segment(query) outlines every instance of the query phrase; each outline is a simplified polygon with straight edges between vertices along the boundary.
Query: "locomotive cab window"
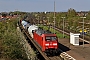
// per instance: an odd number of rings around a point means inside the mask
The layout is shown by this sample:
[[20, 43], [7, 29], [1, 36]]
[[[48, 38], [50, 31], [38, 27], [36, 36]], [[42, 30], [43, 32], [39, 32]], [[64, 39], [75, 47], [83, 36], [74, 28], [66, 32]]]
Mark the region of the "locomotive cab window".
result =
[[57, 40], [57, 37], [53, 36], [46, 36], [46, 39], [44, 40], [49, 41], [53, 41]]

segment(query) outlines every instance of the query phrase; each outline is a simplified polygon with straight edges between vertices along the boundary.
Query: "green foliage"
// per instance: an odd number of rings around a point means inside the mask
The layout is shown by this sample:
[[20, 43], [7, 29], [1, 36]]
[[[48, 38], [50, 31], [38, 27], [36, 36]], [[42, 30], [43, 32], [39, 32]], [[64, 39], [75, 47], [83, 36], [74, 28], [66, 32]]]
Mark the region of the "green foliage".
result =
[[12, 12], [9, 13], [16, 15], [21, 15], [26, 14], [26, 12], [16, 11]]
[[68, 18], [71, 17], [69, 18], [74, 17], [76, 16], [76, 11], [74, 9], [70, 8], [68, 11], [68, 15], [67, 13]]
[[4, 41], [3, 42], [2, 44], [3, 48], [3, 52], [5, 52], [3, 54], [4, 56], [13, 60], [18, 60], [16, 59], [23, 60], [27, 60], [26, 54], [21, 44], [20, 45], [21, 38], [18, 37], [20, 36], [18, 36], [16, 28], [18, 26], [16, 25], [17, 21], [15, 20], [10, 20], [12, 21], [0, 22], [0, 40]]
[[90, 11], [89, 11], [86, 17], [87, 17], [87, 20], [90, 20]]
[[[65, 30], [67, 30], [69, 32], [79, 33], [79, 30], [83, 28], [82, 27], [83, 23], [82, 24], [83, 21], [81, 17], [86, 16], [86, 18], [84, 20], [85, 24], [84, 22], [84, 28], [87, 29], [88, 27], [88, 33], [86, 34], [89, 34], [90, 30], [90, 11], [85, 11], [87, 12], [84, 11], [78, 12], [77, 13], [75, 9], [71, 8], [70, 9], [69, 8], [67, 12], [55, 12], [55, 17], [56, 17], [55, 21], [55, 26], [61, 29], [63, 29], [63, 19], [60, 17], [65, 17], [64, 22], [64, 26]], [[44, 19], [48, 20], [47, 16], [48, 18], [49, 16], [49, 23], [52, 25], [54, 25], [54, 21], [53, 23], [54, 19], [53, 20], [54, 15], [54, 12], [47, 12], [46, 14], [38, 13], [40, 14], [37, 13], [37, 17], [39, 15], [39, 17], [42, 18], [43, 14], [46, 18]], [[43, 19], [39, 19], [41, 20]]]

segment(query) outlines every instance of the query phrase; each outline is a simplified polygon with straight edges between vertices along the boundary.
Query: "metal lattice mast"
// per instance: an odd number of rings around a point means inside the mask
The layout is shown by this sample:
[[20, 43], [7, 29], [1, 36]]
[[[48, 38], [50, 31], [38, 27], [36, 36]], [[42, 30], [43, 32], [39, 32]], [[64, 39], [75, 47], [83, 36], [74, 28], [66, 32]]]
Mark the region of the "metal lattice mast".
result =
[[[55, 0], [54, 2], [54, 27], [55, 29]], [[54, 34], [55, 34], [55, 30], [54, 29]]]

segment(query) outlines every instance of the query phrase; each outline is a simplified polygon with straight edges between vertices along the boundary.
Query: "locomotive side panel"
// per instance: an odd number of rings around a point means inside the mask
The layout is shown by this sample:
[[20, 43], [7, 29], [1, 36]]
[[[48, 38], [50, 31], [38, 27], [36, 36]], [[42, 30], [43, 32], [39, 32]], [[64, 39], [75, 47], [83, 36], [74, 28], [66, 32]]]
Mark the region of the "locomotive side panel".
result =
[[36, 41], [41, 49], [42, 51], [43, 49], [43, 45], [42, 47], [43, 43], [43, 38], [40, 36], [35, 32], [34, 32], [33, 36], [35, 41]]

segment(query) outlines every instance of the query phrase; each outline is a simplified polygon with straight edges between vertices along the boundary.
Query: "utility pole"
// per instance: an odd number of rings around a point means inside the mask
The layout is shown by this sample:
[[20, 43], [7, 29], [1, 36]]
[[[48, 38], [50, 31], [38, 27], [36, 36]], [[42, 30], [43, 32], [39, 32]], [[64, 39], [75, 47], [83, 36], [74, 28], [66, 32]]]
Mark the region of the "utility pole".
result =
[[63, 39], [64, 37], [64, 18], [66, 17], [61, 17], [63, 20]]
[[44, 18], [46, 17], [43, 17], [43, 27], [45, 23], [44, 22]]
[[47, 17], [48, 19], [48, 26], [49, 24], [49, 17]]
[[83, 20], [83, 32], [82, 30], [83, 36], [83, 49], [84, 47], [84, 19], [87, 17], [81, 17]]
[[54, 35], [55, 33], [55, 17], [56, 19], [55, 14], [55, 0], [54, 2], [54, 18], [53, 16], [54, 20]]
[[50, 27], [49, 21], [49, 17], [47, 17], [48, 19], [48, 31], [50, 28], [49, 25]]
[[39, 15], [38, 17], [38, 26], [39, 24]]

